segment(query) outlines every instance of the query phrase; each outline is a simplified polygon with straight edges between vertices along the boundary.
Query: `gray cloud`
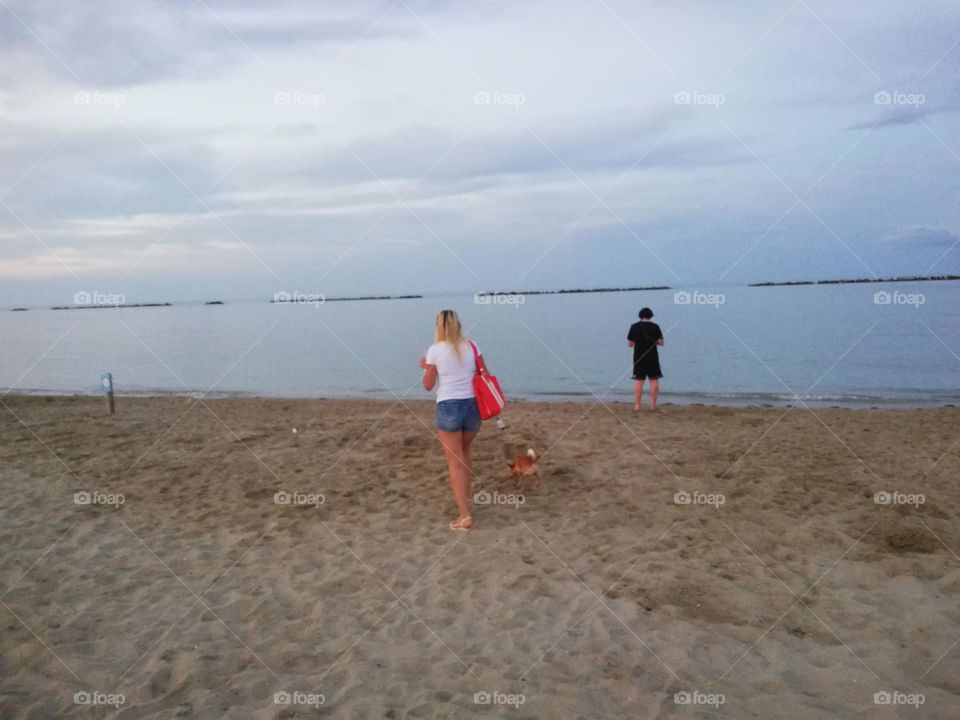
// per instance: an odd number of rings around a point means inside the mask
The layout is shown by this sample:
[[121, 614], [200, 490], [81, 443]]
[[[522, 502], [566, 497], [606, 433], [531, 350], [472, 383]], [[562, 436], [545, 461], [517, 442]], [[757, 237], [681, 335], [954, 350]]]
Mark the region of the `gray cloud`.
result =
[[885, 240], [892, 243], [926, 246], [937, 248], [951, 247], [960, 242], [960, 235], [943, 228], [919, 225], [905, 227], [887, 236]]
[[874, 120], [870, 121], [866, 120], [849, 125], [846, 129], [853, 130], [863, 130], [871, 128], [875, 129], [885, 127], [906, 126], [939, 116], [953, 115], [960, 111], [960, 107], [952, 108], [945, 108], [905, 107], [891, 110], [883, 113]]
[[6, 82], [15, 83], [27, 80], [15, 68], [32, 63], [31, 77], [40, 71], [97, 87], [123, 86], [162, 79], [227, 75], [237, 63], [251, 60], [251, 52], [269, 54], [291, 48], [311, 49], [329, 45], [346, 47], [362, 39], [370, 41], [385, 37], [403, 37], [418, 31], [407, 17], [379, 17], [391, 4], [386, 2], [349, 3], [339, 8], [340, 15], [332, 17], [312, 3], [293, 0], [279, 0], [268, 5], [256, 5], [243, 0], [145, 0], [133, 6], [123, 0], [106, 0], [98, 2], [94, 13], [89, 5], [71, 0], [17, 0], [0, 4], [0, 17], [5, 16], [1, 36], [16, 65], [0, 75]]
[[[914, 272], [913, 264], [950, 272], [959, 254], [941, 253], [958, 239], [949, 223], [958, 191], [957, 161], [942, 145], [960, 150], [957, 124], [960, 18], [953, 3], [935, 0], [920, 6], [881, 0], [869, 9], [813, 1], [785, 10], [741, 1], [720, 6], [695, 0], [643, 9], [615, 0], [604, 5], [371, 0], [337, 6], [287, 0], [265, 6], [242, 0], [202, 0], [84, 3], [75, 0], [5, 0], [15, 15], [0, 5], [0, 190], [11, 209], [78, 273], [108, 278], [137, 263], [124, 280], [189, 294], [209, 280], [237, 290], [277, 284], [264, 265], [306, 287], [311, 278], [369, 291], [388, 278], [394, 291], [450, 289], [459, 283], [478, 284], [455, 255], [484, 277], [551, 287], [577, 282], [672, 282], [664, 263], [686, 280], [713, 281], [736, 261], [729, 282], [806, 274], [866, 274], [857, 254], [883, 275]], [[0, 207], [0, 276], [25, 296], [51, 286], [64, 269], [12, 214]], [[876, 104], [873, 95], [884, 90], [925, 95], [922, 105]], [[122, 93], [122, 108], [77, 103], [75, 92]], [[474, 104], [477, 91], [522, 95], [519, 105]], [[720, 94], [720, 105], [675, 104], [675, 92]], [[315, 105], [276, 102], [277, 92], [314, 94]], [[798, 193], [816, 182], [814, 192], [784, 217]], [[898, 129], [860, 137], [867, 127]]]

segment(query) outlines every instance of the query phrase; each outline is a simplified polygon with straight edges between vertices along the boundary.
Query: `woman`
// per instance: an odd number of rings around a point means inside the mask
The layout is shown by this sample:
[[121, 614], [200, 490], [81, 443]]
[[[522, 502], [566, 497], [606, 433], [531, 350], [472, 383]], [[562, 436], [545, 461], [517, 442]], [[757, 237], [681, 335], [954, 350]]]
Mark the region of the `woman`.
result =
[[443, 310], [437, 315], [434, 343], [420, 360], [419, 366], [424, 370], [422, 383], [427, 391], [437, 388], [436, 427], [446, 458], [452, 492], [458, 508], [458, 518], [448, 526], [453, 530], [468, 531], [473, 525], [470, 510], [470, 492], [472, 472], [469, 448], [481, 426], [473, 383], [474, 374], [488, 372], [483, 359], [479, 354], [475, 357], [470, 341], [465, 337], [459, 317], [454, 310]]

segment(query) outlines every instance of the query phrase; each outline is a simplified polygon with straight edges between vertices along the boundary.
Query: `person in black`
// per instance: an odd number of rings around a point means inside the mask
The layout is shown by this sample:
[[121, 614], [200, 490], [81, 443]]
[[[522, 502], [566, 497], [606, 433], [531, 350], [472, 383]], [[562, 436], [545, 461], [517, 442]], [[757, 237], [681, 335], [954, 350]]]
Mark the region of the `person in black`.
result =
[[639, 311], [640, 321], [631, 325], [627, 336], [628, 346], [633, 348], [634, 411], [640, 412], [644, 382], [648, 377], [650, 381], [650, 412], [655, 411], [659, 389], [659, 379], [663, 376], [660, 367], [657, 347], [664, 345], [664, 339], [660, 327], [652, 321], [653, 313], [651, 309], [645, 307]]

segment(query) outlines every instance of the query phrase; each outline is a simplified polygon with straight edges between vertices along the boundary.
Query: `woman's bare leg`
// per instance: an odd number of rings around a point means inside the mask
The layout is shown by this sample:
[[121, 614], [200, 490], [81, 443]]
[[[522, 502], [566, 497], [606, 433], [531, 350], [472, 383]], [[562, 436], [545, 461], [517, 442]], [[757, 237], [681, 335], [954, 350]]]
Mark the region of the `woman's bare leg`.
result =
[[469, 432], [464, 430], [461, 434], [462, 457], [464, 462], [466, 472], [465, 476], [466, 482], [466, 493], [468, 500], [468, 504], [472, 507], [472, 462], [470, 452], [470, 447], [478, 432], [478, 431]]
[[458, 510], [459, 515], [458, 519], [462, 521], [470, 516], [466, 463], [463, 456], [461, 431], [451, 432], [438, 431], [438, 435], [444, 450], [448, 468], [451, 488]]

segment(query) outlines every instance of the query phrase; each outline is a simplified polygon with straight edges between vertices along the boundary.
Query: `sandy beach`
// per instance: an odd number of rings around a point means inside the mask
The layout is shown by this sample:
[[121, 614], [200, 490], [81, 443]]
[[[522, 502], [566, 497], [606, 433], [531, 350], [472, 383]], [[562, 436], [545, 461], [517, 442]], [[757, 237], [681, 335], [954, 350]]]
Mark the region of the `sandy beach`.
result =
[[[7, 397], [1, 406], [0, 585], [0, 715], [4, 718], [484, 718], [960, 718], [960, 410], [741, 409], [663, 406], [656, 415], [633, 415], [628, 405], [512, 403], [505, 432], [488, 422], [474, 445], [475, 529], [465, 534], [446, 529], [455, 514], [428, 401], [297, 401], [257, 399], [119, 398], [112, 418], [101, 398]], [[515, 487], [505, 474], [506, 462], [530, 447], [542, 453], [540, 488]]]

